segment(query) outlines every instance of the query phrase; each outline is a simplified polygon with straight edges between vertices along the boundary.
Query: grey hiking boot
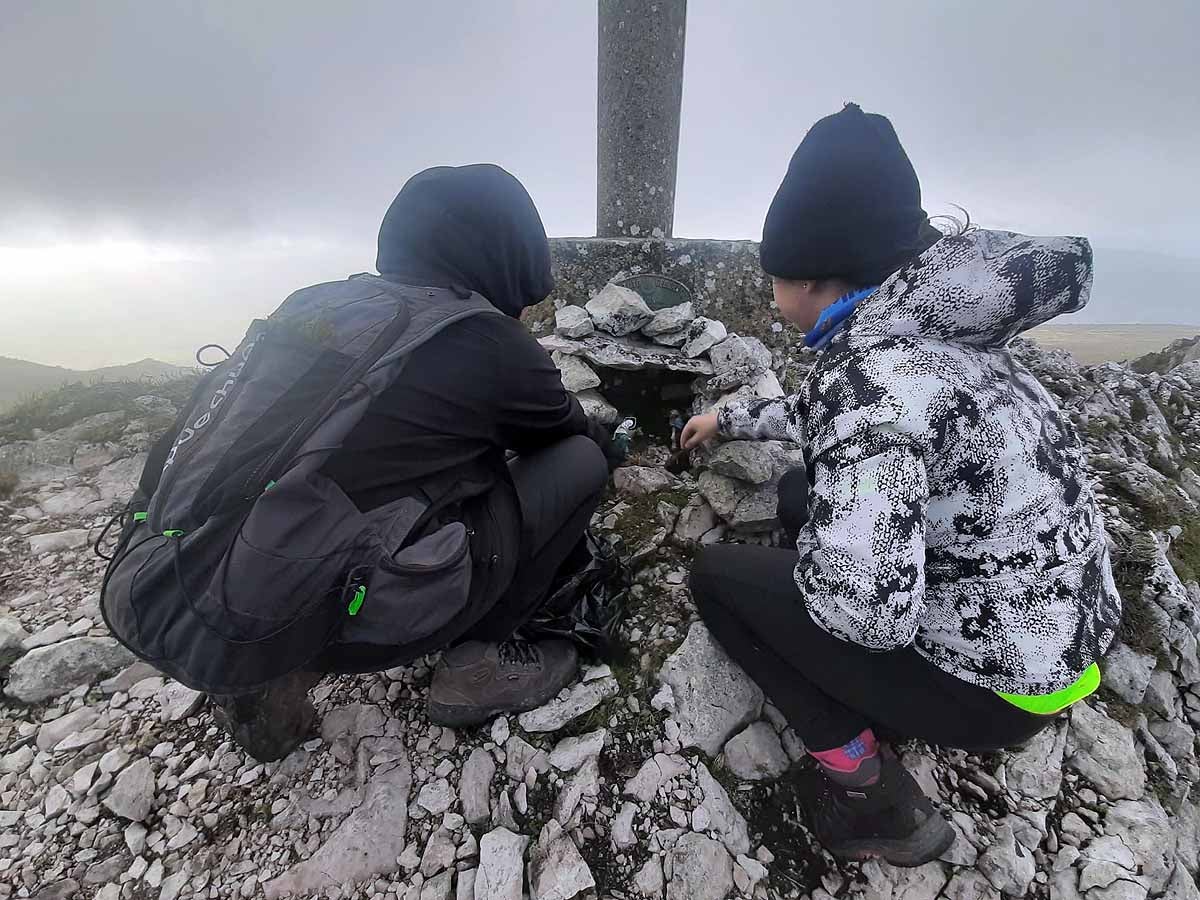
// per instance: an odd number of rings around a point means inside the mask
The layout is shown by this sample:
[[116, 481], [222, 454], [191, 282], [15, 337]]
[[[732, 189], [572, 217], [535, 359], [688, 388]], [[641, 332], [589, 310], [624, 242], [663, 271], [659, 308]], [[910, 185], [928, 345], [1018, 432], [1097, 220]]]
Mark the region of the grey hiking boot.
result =
[[243, 749], [260, 762], [270, 762], [284, 758], [307, 737], [316, 717], [316, 711], [308, 695], [308, 690], [320, 680], [320, 674], [310, 672], [294, 672], [275, 681], [256, 692], [242, 695], [209, 695], [215, 719]]
[[954, 841], [955, 833], [893, 753], [883, 751], [880, 778], [874, 785], [856, 786], [835, 783], [818, 770], [804, 773], [800, 792], [809, 823], [817, 839], [835, 856], [859, 860], [878, 858], [900, 867], [916, 867], [936, 859], [946, 851]]
[[459, 727], [481, 724], [497, 714], [530, 710], [552, 699], [576, 674], [578, 663], [577, 651], [571, 643], [561, 640], [545, 640], [536, 643], [518, 640], [509, 640], [501, 643], [467, 642], [445, 651], [434, 673], [429, 694], [428, 711], [429, 719], [436, 724]]

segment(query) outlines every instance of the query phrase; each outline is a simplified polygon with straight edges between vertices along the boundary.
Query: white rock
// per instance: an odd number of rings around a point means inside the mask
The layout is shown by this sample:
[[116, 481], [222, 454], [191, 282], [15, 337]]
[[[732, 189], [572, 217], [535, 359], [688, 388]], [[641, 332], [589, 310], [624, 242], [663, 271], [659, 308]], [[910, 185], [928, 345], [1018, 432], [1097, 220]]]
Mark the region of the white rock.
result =
[[1036, 864], [1032, 852], [1021, 846], [1015, 839], [1013, 821], [1016, 817], [1010, 816], [997, 827], [990, 845], [977, 861], [978, 869], [998, 891], [1019, 897], [1024, 895], [1032, 883], [1036, 872]]
[[641, 329], [643, 334], [652, 338], [657, 338], [664, 335], [680, 333], [686, 329], [695, 318], [694, 305], [689, 301], [654, 312], [653, 318]]
[[67, 737], [77, 732], [90, 728], [99, 718], [99, 713], [94, 709], [87, 707], [82, 707], [74, 711], [41, 725], [37, 732], [36, 743], [39, 750], [51, 750]]
[[578, 684], [571, 688], [565, 696], [558, 697], [539, 708], [522, 714], [518, 718], [519, 725], [527, 732], [536, 733], [556, 731], [575, 719], [597, 707], [602, 701], [616, 694], [620, 689], [615, 677], [599, 681]]
[[757, 485], [768, 482], [774, 477], [776, 460], [775, 454], [771, 447], [763, 441], [728, 441], [718, 446], [709, 459], [709, 468], [720, 475]]
[[1137, 799], [1145, 792], [1146, 773], [1131, 732], [1086, 702], [1079, 702], [1072, 709], [1066, 749], [1069, 765], [1094, 784], [1105, 796], [1115, 799]]
[[17, 619], [9, 617], [0, 617], [0, 673], [4, 672], [12, 662], [19, 658], [26, 651], [22, 643], [30, 636]]
[[581, 736], [564, 738], [552, 750], [549, 757], [551, 765], [557, 769], [568, 772], [575, 771], [588, 759], [598, 757], [604, 745], [607, 734], [607, 729], [602, 728]]
[[502, 746], [508, 741], [510, 734], [510, 724], [506, 716], [499, 716], [493, 723], [490, 732], [491, 739], [497, 746]]
[[397, 858], [404, 848], [408, 816], [408, 797], [412, 781], [410, 763], [400, 746], [398, 764], [373, 776], [367, 783], [363, 803], [350, 813], [311, 857], [294, 865], [281, 875], [265, 883], [262, 888], [268, 900], [290, 893], [321, 891], [327, 887], [395, 871]]
[[661, 898], [663, 894], [664, 879], [662, 863], [659, 857], [652, 855], [634, 876], [634, 887], [643, 897], [652, 898]]
[[1119, 697], [1126, 702], [1135, 705], [1141, 704], [1144, 698], [1157, 662], [1153, 655], [1132, 649], [1120, 642], [1114, 642], [1111, 647], [1102, 664], [1103, 683]]
[[459, 790], [464, 819], [473, 826], [478, 826], [488, 821], [491, 815], [490, 800], [491, 784], [497, 767], [490, 753], [477, 746], [472, 751], [464, 765], [459, 784]]
[[676, 705], [676, 718], [680, 726], [680, 742], [683, 747], [699, 747], [711, 756], [717, 755], [730, 736], [760, 716], [763, 702], [763, 692], [741, 669], [712, 638], [704, 624], [696, 623], [691, 626], [684, 642], [666, 661], [660, 673], [660, 680], [672, 687]]
[[1136, 870], [1145, 878], [1149, 891], [1155, 894], [1165, 889], [1175, 864], [1176, 834], [1165, 811], [1156, 799], [1150, 797], [1138, 801], [1122, 800], [1114, 803], [1105, 816], [1104, 824], [1106, 834], [1117, 836], [1131, 851], [1137, 864]]
[[633, 826], [634, 820], [639, 810], [637, 803], [630, 801], [625, 801], [613, 821], [610, 834], [613, 845], [619, 849], [626, 849], [635, 845], [637, 841]]
[[691, 833], [683, 836], [677, 841], [670, 854], [671, 877], [667, 883], [666, 900], [724, 900], [733, 888], [732, 860], [722, 845], [702, 835]]
[[506, 773], [511, 780], [519, 781], [526, 777], [527, 772], [532, 769], [539, 774], [544, 774], [550, 771], [551, 767], [548, 754], [543, 750], [534, 747], [517, 735], [512, 735], [504, 745], [506, 760]]
[[582, 765], [565, 780], [555, 801], [553, 812], [555, 818], [562, 822], [570, 823], [577, 808], [584, 797], [596, 797], [599, 792], [599, 774], [597, 757], [586, 758]]
[[723, 323], [703, 317], [698, 317], [690, 325], [687, 332], [688, 338], [681, 348], [682, 354], [688, 358], [696, 358], [707, 352], [714, 346], [727, 337], [727, 330]]
[[621, 419], [620, 412], [603, 398], [599, 393], [593, 390], [581, 392], [575, 396], [587, 417], [592, 420], [605, 425], [617, 425]]
[[455, 900], [475, 900], [475, 885], [477, 869], [471, 868], [460, 871], [457, 878]]
[[59, 620], [38, 631], [24, 640], [23, 649], [27, 651], [57, 643], [71, 636], [71, 629], [67, 622]]
[[733, 855], [748, 854], [750, 850], [748, 827], [746, 820], [733, 804], [724, 788], [711, 774], [703, 763], [697, 763], [696, 768], [697, 781], [703, 797], [701, 805], [708, 813], [711, 829]]
[[730, 771], [742, 780], [751, 781], [776, 780], [790, 768], [790, 760], [784, 751], [778, 735], [770, 725], [760, 720], [753, 723], [726, 743], [724, 747], [725, 760]]
[[773, 530], [777, 525], [778, 492], [773, 484], [754, 485], [734, 479], [706, 469], [700, 475], [698, 482], [701, 493], [722, 520], [734, 527], [744, 531], [757, 532]]
[[141, 757], [123, 770], [117, 777], [111, 789], [102, 801], [104, 806], [120, 817], [137, 822], [145, 820], [153, 807], [156, 779], [150, 761], [147, 757]]
[[455, 801], [456, 797], [453, 789], [445, 778], [441, 778], [423, 785], [418, 795], [417, 802], [422, 808], [434, 815], [441, 815], [449, 809]]
[[556, 311], [555, 318], [555, 329], [558, 334], [568, 338], [576, 339], [586, 337], [594, 332], [595, 326], [589, 314], [584, 308], [574, 305], [568, 305]]
[[449, 868], [454, 863], [456, 848], [456, 843], [454, 834], [446, 828], [438, 828], [430, 835], [421, 858], [419, 870], [427, 878]]
[[656, 795], [660, 787], [668, 781], [688, 772], [689, 768], [687, 762], [682, 757], [657, 754], [644, 762], [638, 772], [626, 783], [622, 792], [626, 796], [631, 796], [643, 802], [650, 802]]
[[529, 839], [502, 827], [491, 831], [480, 840], [480, 863], [476, 872], [475, 897], [481, 900], [522, 900], [523, 889], [523, 855]]
[[727, 391], [755, 381], [770, 369], [772, 359], [770, 351], [758, 338], [729, 335], [726, 339], [712, 347], [709, 353], [715, 372], [707, 389], [711, 391]]
[[47, 553], [84, 548], [88, 543], [89, 533], [88, 529], [71, 529], [58, 532], [32, 535], [28, 538], [29, 548], [32, 555], [36, 557]]
[[1049, 726], [1030, 739], [1023, 748], [1011, 754], [1007, 763], [1007, 781], [1009, 789], [1021, 796], [1033, 799], [1050, 799], [1057, 796], [1061, 786], [1063, 757], [1067, 739], [1068, 722], [1064, 721], [1056, 725]]
[[595, 371], [582, 359], [555, 351], [552, 355], [553, 362], [559, 370], [564, 388], [571, 393], [577, 393], [600, 386], [601, 380]]
[[43, 804], [43, 811], [48, 819], [54, 819], [70, 806], [71, 800], [69, 792], [60, 785], [55, 784], [50, 787]]
[[165, 722], [176, 722], [195, 714], [203, 704], [205, 695], [180, 683], [172, 681], [165, 684], [163, 688], [157, 693], [157, 700], [161, 708], [160, 718]]
[[633, 290], [610, 283], [586, 304], [585, 308], [597, 329], [616, 336], [624, 336], [640, 329], [653, 319], [654, 313], [650, 310], [641, 296]]
[[453, 881], [454, 873], [451, 869], [440, 873], [423, 884], [420, 891], [420, 900], [451, 900], [453, 893]]
[[617, 469], [613, 474], [614, 487], [618, 492], [635, 496], [640, 496], [669, 488], [675, 483], [676, 479], [663, 468], [648, 466], [625, 466]]
[[558, 821], [551, 819], [543, 828], [530, 852], [529, 861], [530, 900], [571, 900], [595, 888], [595, 882], [590, 869], [573, 842], [564, 832]]
[[130, 663], [133, 659], [132, 655], [114, 639], [97, 637], [79, 637], [29, 651], [11, 666], [5, 694], [23, 703], [36, 703], [56, 697]]

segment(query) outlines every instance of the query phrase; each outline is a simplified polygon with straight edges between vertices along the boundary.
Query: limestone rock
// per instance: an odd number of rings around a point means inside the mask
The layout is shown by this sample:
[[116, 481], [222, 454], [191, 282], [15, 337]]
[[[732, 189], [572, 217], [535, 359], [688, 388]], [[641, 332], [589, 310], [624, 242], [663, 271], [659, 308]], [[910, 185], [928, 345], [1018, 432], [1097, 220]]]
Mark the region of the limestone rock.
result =
[[31, 555], [38, 556], [47, 553], [79, 549], [87, 546], [89, 533], [87, 529], [73, 529], [57, 532], [32, 535], [28, 538]]
[[431, 878], [421, 886], [419, 900], [452, 900], [454, 870], [447, 870]]
[[703, 317], [698, 317], [689, 325], [687, 333], [688, 337], [686, 343], [682, 344], [681, 353], [688, 358], [695, 358], [704, 354], [727, 337], [727, 329], [723, 323]]
[[28, 633], [16, 619], [8, 617], [0, 617], [0, 673], [2, 673], [25, 652], [23, 642], [29, 637]]
[[742, 780], [751, 781], [774, 780], [784, 774], [790, 766], [790, 762], [774, 729], [767, 723], [760, 720], [753, 723], [726, 743], [724, 749], [725, 760], [729, 770]]
[[470, 825], [478, 826], [488, 821], [491, 815], [490, 802], [490, 790], [496, 767], [495, 762], [490, 753], [480, 747], [475, 747], [472, 751], [463, 767], [459, 785], [459, 790], [463, 816]]
[[568, 338], [576, 339], [585, 337], [595, 332], [595, 325], [587, 311], [582, 307], [574, 305], [568, 305], [556, 311], [555, 318], [555, 329], [558, 334]]
[[667, 900], [724, 900], [733, 888], [732, 861], [725, 849], [718, 843], [700, 834], [690, 833], [680, 838], [670, 853], [672, 876], [668, 882], [666, 894]]
[[52, 750], [57, 744], [70, 735], [89, 728], [99, 719], [99, 713], [94, 709], [87, 707], [82, 707], [59, 718], [42, 724], [37, 733], [36, 743], [39, 750]]
[[657, 900], [663, 896], [664, 878], [661, 860], [656, 856], [651, 856], [639, 870], [634, 877], [634, 888], [641, 896]]
[[1011, 755], [1007, 764], [1007, 781], [1009, 789], [1021, 796], [1032, 799], [1051, 799], [1058, 795], [1063, 779], [1062, 765], [1067, 739], [1067, 723], [1063, 721], [1055, 726], [1045, 728], [1036, 735], [1020, 750]]
[[1119, 642], [1114, 642], [1102, 663], [1103, 684], [1124, 701], [1133, 705], [1139, 705], [1143, 700], [1157, 661], [1153, 655], [1134, 650]]
[[1019, 897], [1024, 895], [1032, 883], [1036, 873], [1036, 865], [1032, 852], [1023, 847], [1015, 838], [1013, 820], [1017, 817], [1009, 816], [997, 829], [989, 847], [979, 858], [977, 864], [979, 870], [997, 891]]
[[176, 722], [195, 714], [204, 703], [205, 695], [177, 682], [171, 681], [164, 685], [157, 695], [157, 699], [161, 709], [161, 719], [166, 722]]
[[648, 802], [652, 800], [661, 786], [668, 781], [688, 772], [689, 768], [685, 760], [677, 756], [670, 756], [660, 753], [645, 761], [637, 773], [624, 786], [623, 795], [635, 797], [643, 802]]
[[763, 702], [763, 692], [712, 638], [704, 624], [696, 623], [691, 626], [684, 642], [666, 661], [660, 673], [660, 680], [671, 686], [676, 704], [676, 715], [680, 728], [679, 739], [682, 747], [698, 747], [711, 756], [716, 756], [730, 736], [760, 716]]
[[580, 716], [592, 710], [604, 700], [618, 692], [619, 686], [615, 678], [610, 677], [599, 681], [577, 684], [568, 691], [565, 696], [561, 695], [538, 709], [523, 713], [517, 718], [520, 725], [526, 732], [539, 733], [556, 731]]
[[98, 677], [118, 669], [134, 661], [134, 657], [114, 639], [97, 637], [80, 637], [32, 650], [12, 664], [5, 693], [14, 699], [26, 703], [36, 703], [59, 696], [81, 685], [90, 683]]
[[577, 393], [601, 386], [601, 379], [588, 364], [578, 357], [556, 352], [552, 354], [552, 360], [559, 370], [564, 388], [571, 393]]
[[417, 802], [422, 808], [434, 815], [440, 815], [444, 813], [452, 806], [456, 799], [454, 791], [444, 777], [424, 784], [418, 795]]
[[721, 518], [731, 526], [748, 531], [769, 531], [778, 525], [777, 513], [778, 497], [774, 484], [750, 485], [711, 471], [702, 472], [698, 481], [701, 493]]
[[[944, 889], [943, 896], [950, 900], [1001, 900], [1001, 895], [979, 871], [972, 869], [959, 869], [953, 876]], [[1069, 898], [1055, 896], [1055, 900], [1069, 900]]]
[[309, 857], [263, 885], [264, 892], [268, 900], [290, 893], [314, 893], [332, 885], [337, 885], [395, 871], [397, 858], [404, 849], [408, 815], [408, 803], [412, 780], [410, 763], [401, 746], [399, 761], [393, 768], [375, 774], [367, 783], [363, 803], [346, 817], [327, 840]]
[[131, 821], [140, 822], [145, 820], [153, 807], [156, 779], [149, 758], [141, 757], [121, 771], [111, 789], [103, 801], [103, 805], [115, 814]]
[[640, 295], [631, 289], [610, 283], [586, 304], [585, 308], [597, 329], [616, 336], [624, 336], [640, 329], [653, 319], [654, 315]]
[[1117, 836], [1123, 845], [1131, 851], [1136, 864], [1136, 869], [1145, 879], [1151, 893], [1158, 893], [1166, 887], [1175, 863], [1176, 835], [1165, 811], [1156, 799], [1151, 797], [1143, 800], [1124, 800], [1116, 802], [1109, 810], [1104, 821], [1106, 834]]
[[608, 730], [602, 728], [578, 737], [566, 737], [556, 745], [549, 755], [549, 761], [553, 767], [562, 771], [575, 771], [588, 759], [598, 757], [604, 745]]
[[711, 348], [709, 354], [715, 370], [707, 388], [711, 391], [727, 391], [755, 381], [770, 369], [772, 359], [770, 350], [757, 338], [731, 335]]
[[1094, 784], [1104, 795], [1113, 799], [1137, 799], [1145, 792], [1146, 781], [1145, 767], [1135, 745], [1132, 732], [1086, 702], [1079, 702], [1072, 707], [1066, 751], [1069, 765]]
[[642, 333], [648, 337], [655, 338], [665, 335], [684, 331], [695, 318], [694, 305], [689, 301], [654, 312], [653, 318], [642, 329]]
[[558, 821], [551, 819], [543, 828], [530, 852], [529, 861], [530, 900], [571, 900], [593, 889], [596, 885], [591, 871], [571, 839], [564, 832]]
[[748, 853], [750, 848], [749, 832], [746, 820], [733, 804], [724, 788], [711, 774], [703, 763], [698, 763], [696, 769], [697, 781], [703, 797], [700, 807], [708, 814], [709, 828], [722, 842], [732, 855]]
[[766, 442], [738, 440], [726, 442], [718, 446], [709, 459], [708, 465], [711, 470], [724, 476], [757, 485], [770, 481], [775, 476], [776, 462], [776, 455], [772, 447]]
[[429, 837], [420, 861], [419, 871], [427, 878], [445, 870], [453, 864], [455, 858], [456, 846], [454, 834], [444, 826], [435, 830]]
[[489, 832], [480, 840], [480, 863], [476, 873], [475, 898], [491, 900], [522, 900], [523, 890], [523, 855], [528, 842], [528, 837], [515, 834], [506, 828], [501, 827]]
[[610, 835], [613, 846], [619, 849], [627, 849], [637, 844], [637, 839], [634, 829], [634, 819], [640, 810], [636, 802], [624, 801], [617, 815], [614, 817]]
[[674, 531], [675, 539], [685, 544], [694, 544], [699, 542], [703, 536], [718, 526], [718, 519], [715, 512], [709, 503], [701, 495], [697, 494], [691, 497], [677, 519]]
[[82, 484], [53, 494], [40, 501], [40, 505], [44, 513], [52, 517], [61, 517], [77, 515], [83, 512], [90, 506], [101, 499], [98, 491], [90, 485]]
[[577, 393], [576, 398], [580, 404], [586, 416], [590, 419], [604, 425], [615, 426], [621, 419], [620, 412], [597, 392], [593, 390], [588, 390]]
[[663, 468], [648, 466], [624, 466], [615, 470], [613, 474], [613, 481], [615, 489], [619, 492], [635, 496], [641, 496], [671, 487], [675, 482], [675, 478]]

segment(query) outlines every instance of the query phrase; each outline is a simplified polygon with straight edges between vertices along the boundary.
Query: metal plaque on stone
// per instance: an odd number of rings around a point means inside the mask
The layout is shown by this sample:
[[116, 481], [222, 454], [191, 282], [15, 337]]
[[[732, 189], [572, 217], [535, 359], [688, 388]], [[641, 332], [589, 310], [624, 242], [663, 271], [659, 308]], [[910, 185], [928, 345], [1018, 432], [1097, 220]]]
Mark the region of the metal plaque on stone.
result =
[[652, 310], [665, 309], [693, 300], [691, 292], [683, 283], [663, 275], [655, 274], [639, 274], [622, 280], [616, 283], [638, 293]]

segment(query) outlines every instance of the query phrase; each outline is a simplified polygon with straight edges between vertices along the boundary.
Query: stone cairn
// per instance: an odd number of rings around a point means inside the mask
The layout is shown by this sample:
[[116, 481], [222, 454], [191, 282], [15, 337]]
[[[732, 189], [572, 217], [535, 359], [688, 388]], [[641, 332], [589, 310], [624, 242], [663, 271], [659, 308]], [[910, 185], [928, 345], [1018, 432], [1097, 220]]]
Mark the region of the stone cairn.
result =
[[[610, 282], [583, 306], [565, 304], [555, 312], [555, 334], [540, 339], [562, 374], [564, 386], [577, 397], [588, 416], [608, 425], [616, 425], [624, 415], [599, 392], [605, 381], [599, 373], [609, 369], [627, 373], [662, 371], [693, 375], [691, 414], [715, 411], [730, 404], [782, 397], [784, 393], [773, 367], [772, 353], [758, 338], [731, 334], [720, 320], [696, 315], [689, 301], [654, 312], [635, 290]], [[704, 534], [691, 536], [706, 543], [721, 539], [729, 528], [741, 535], [766, 534], [776, 527], [776, 489], [780, 477], [790, 468], [804, 464], [799, 446], [786, 442], [731, 441], [696, 454], [694, 470], [677, 478], [697, 480], [701, 498], [689, 515], [690, 531], [711, 522]], [[659, 447], [635, 457], [634, 463], [617, 471], [615, 484], [620, 492], [639, 495], [672, 487], [677, 479], [662, 466], [673, 447]], [[670, 404], [664, 397], [664, 414]]]

